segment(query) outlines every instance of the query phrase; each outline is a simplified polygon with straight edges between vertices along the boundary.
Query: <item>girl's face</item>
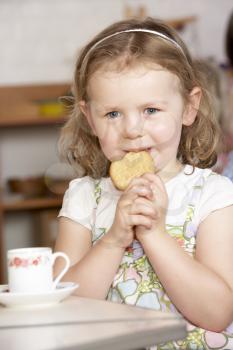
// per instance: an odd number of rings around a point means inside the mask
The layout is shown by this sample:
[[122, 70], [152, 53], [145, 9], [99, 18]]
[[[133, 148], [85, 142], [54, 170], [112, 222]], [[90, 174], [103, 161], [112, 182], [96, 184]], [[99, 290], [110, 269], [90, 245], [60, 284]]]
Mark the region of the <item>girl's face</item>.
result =
[[190, 125], [194, 120], [197, 112], [189, 106], [185, 106], [180, 91], [178, 77], [158, 65], [153, 69], [146, 68], [143, 64], [139, 66], [119, 72], [113, 72], [101, 70], [94, 73], [89, 82], [88, 87], [89, 102], [80, 101], [80, 107], [86, 116], [94, 134], [99, 138], [100, 144], [105, 155], [110, 161], [119, 160], [129, 151], [138, 151], [145, 150], [149, 152], [154, 160], [155, 166], [161, 176], [175, 172], [178, 164], [177, 159], [177, 152], [181, 135], [182, 125]]

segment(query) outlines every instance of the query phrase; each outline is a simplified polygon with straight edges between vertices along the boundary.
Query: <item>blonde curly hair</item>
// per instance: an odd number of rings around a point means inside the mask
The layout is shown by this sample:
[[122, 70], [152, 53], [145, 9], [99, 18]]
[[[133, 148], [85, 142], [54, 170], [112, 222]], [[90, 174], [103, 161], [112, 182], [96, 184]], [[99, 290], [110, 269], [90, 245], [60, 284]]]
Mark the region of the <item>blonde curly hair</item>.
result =
[[[72, 112], [68, 121], [62, 129], [59, 144], [60, 153], [73, 167], [84, 168], [84, 174], [96, 178], [108, 176], [110, 163], [103, 154], [97, 137], [93, 134], [89, 125], [79, 106], [79, 102], [83, 100], [88, 101], [87, 85], [93, 73], [104, 66], [112, 70], [129, 68], [134, 64], [154, 63], [158, 64], [179, 77], [181, 93], [186, 104], [189, 100], [189, 94], [195, 86], [199, 87], [202, 92], [201, 102], [194, 123], [189, 126], [183, 126], [177, 157], [182, 163], [203, 168], [211, 167], [215, 164], [217, 157], [217, 150], [219, 138], [219, 126], [215, 115], [211, 93], [209, 92], [205, 75], [200, 63], [192, 60], [187, 48], [176, 32], [161, 21], [151, 18], [143, 20], [133, 19], [117, 22], [107, 28], [100, 33], [83, 48], [77, 61], [74, 77], [73, 90], [74, 98]], [[175, 41], [179, 47], [168, 40], [162, 40], [156, 35], [144, 32], [128, 32], [119, 34], [110, 39], [106, 37], [117, 32], [137, 28], [142, 28], [160, 32]], [[103, 38], [106, 39], [99, 43]]]

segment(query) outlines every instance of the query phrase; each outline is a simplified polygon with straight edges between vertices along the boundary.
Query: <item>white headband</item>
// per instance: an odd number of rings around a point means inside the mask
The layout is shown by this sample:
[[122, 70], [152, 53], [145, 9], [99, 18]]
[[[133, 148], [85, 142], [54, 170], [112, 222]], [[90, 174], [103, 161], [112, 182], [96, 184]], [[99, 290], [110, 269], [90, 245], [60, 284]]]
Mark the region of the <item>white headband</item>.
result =
[[105, 37], [96, 42], [88, 51], [85, 56], [84, 59], [94, 48], [107, 39], [108, 39], [122, 33], [137, 32], [143, 32], [153, 34], [158, 36], [170, 42], [178, 48], [182, 53], [185, 57], [187, 57], [186, 56], [181, 46], [174, 40], [168, 36], [164, 34], [154, 30], [139, 28], [133, 28], [135, 29], [130, 29], [116, 32]]

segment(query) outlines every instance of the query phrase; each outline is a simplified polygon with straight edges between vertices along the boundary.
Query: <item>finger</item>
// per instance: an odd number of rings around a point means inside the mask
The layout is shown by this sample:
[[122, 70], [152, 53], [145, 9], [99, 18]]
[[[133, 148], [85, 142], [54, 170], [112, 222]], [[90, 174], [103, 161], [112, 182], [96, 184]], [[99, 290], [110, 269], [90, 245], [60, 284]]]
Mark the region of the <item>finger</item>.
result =
[[155, 201], [154, 199], [152, 200], [145, 197], [139, 197], [141, 196], [137, 197], [134, 201], [134, 204], [139, 204], [151, 207], [153, 207], [154, 209], [155, 205]]
[[133, 187], [140, 186], [148, 186], [150, 185], [150, 181], [148, 179], [140, 177], [135, 177], [137, 178], [132, 179], [129, 184], [125, 191], [126, 192], [130, 191]]
[[151, 188], [150, 187], [146, 188], [142, 186], [141, 187], [137, 187], [133, 188], [129, 191], [128, 192], [124, 192], [120, 198], [119, 203], [118, 201], [119, 206], [120, 204], [124, 206], [127, 205], [132, 205], [137, 198], [140, 197], [146, 197], [150, 198], [153, 197], [153, 193]]
[[141, 215], [133, 215], [132, 217], [131, 215], [132, 226], [136, 226], [140, 225], [143, 226], [148, 229], [151, 229], [152, 225], [152, 223], [151, 219], [145, 216]]
[[150, 183], [147, 179], [144, 179], [141, 177], [137, 178], [136, 178], [131, 181], [128, 187], [125, 191], [125, 193], [135, 192], [138, 196], [144, 196], [148, 198], [149, 199], [153, 199], [153, 192]]
[[133, 193], [137, 195], [137, 197], [138, 199], [138, 196], [145, 197], [147, 197], [149, 199], [153, 199], [153, 192], [150, 185], [149, 184], [147, 185], [142, 185], [134, 186], [130, 189], [128, 193]]
[[142, 206], [146, 206], [150, 207], [155, 204], [154, 203], [155, 199], [154, 200], [154, 195], [151, 189], [152, 188], [136, 188], [130, 192], [126, 194], [123, 194], [118, 202], [117, 207], [118, 209], [123, 210], [128, 209], [128, 213], [129, 211], [131, 214], [132, 207], [136, 204], [138, 204]]
[[159, 188], [159, 190], [163, 192], [166, 191], [164, 182], [162, 180], [159, 175], [150, 173], [145, 173], [142, 177], [150, 182], [150, 184], [153, 184], [154, 186]]
[[[156, 183], [152, 181], [150, 186], [153, 193], [153, 197], [151, 198], [144, 198], [138, 197], [133, 201], [135, 202], [143, 200], [150, 200], [150, 202], [152, 201], [155, 206], [156, 204], [157, 210], [162, 209], [166, 212], [168, 204], [168, 198], [166, 189], [161, 179], [157, 176], [156, 175], [156, 179], [153, 179], [157, 182]], [[145, 204], [148, 202], [144, 202]]]
[[135, 215], [139, 214], [143, 215], [148, 216], [152, 219], [156, 219], [157, 217], [157, 210], [153, 207], [150, 205], [146, 205], [143, 203], [134, 203], [130, 209], [130, 214]]

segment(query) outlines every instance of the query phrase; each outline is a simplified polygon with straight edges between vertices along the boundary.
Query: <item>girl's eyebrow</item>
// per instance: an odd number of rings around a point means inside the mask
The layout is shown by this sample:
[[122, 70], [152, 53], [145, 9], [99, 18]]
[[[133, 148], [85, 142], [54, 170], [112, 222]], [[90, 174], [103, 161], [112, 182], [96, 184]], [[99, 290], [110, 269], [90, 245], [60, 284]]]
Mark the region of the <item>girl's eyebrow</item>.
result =
[[[152, 100], [142, 104], [143, 105], [137, 105], [138, 108], [147, 108], [153, 106], [167, 106], [169, 101], [165, 100], [153, 99], [155, 100]], [[122, 107], [119, 105], [98, 105], [97, 107], [96, 105], [96, 110], [97, 110], [101, 113], [107, 113], [113, 111], [118, 111], [122, 110]]]
[[[165, 107], [168, 103], [168, 101], [167, 100], [163, 100], [156, 99], [152, 100], [142, 104], [143, 105], [138, 105], [138, 107], [146, 108], [146, 107], [159, 104], [160, 105], [165, 105]], [[99, 110], [103, 111], [103, 112], [119, 110], [121, 109], [121, 107], [116, 105], [105, 105], [107, 106], [101, 105], [103, 106], [99, 106]]]
[[160, 105], [167, 105], [168, 103], [168, 101], [164, 100], [154, 99], [154, 100], [146, 102], [146, 103], [142, 105], [142, 107], [146, 107], [155, 105], [159, 104]]
[[115, 105], [116, 106], [109, 106], [111, 105], [105, 106], [101, 105], [101, 106], [96, 107], [96, 110], [100, 113], [108, 113], [112, 111], [119, 111], [121, 108], [120, 107]]

